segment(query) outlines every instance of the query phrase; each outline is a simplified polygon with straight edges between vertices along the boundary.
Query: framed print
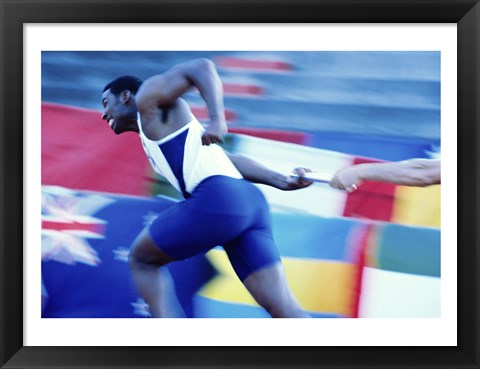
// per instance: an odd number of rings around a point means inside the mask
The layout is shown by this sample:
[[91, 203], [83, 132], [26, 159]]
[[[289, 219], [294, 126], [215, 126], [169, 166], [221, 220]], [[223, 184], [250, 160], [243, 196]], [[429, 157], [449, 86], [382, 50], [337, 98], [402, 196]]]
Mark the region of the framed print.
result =
[[[215, 368], [420, 368], [424, 367], [479, 368], [478, 337], [478, 164], [480, 6], [476, 0], [409, 2], [395, 0], [373, 3], [366, 1], [262, 1], [254, 3], [231, 1], [110, 1], [22, 2], [2, 0], [1, 72], [1, 330], [0, 363], [2, 368], [36, 367]], [[122, 296], [114, 292], [106, 300], [116, 301], [117, 310], [101, 310], [102, 297], [94, 293], [95, 284], [127, 286], [130, 281], [114, 273], [109, 283], [99, 271], [106, 266], [104, 238], [115, 239], [107, 252], [115, 266], [127, 267], [130, 242], [107, 235], [106, 224], [122, 213], [136, 214], [138, 228], [153, 223], [167, 190], [161, 177], [127, 166], [132, 158], [116, 144], [93, 140], [85, 132], [105, 132], [116, 127], [108, 109], [109, 81], [121, 73], [135, 73], [135, 63], [149, 65], [139, 72], [142, 80], [192, 58], [213, 60], [222, 78], [229, 131], [243, 136], [224, 141], [227, 150], [273, 164], [316, 166], [313, 155], [336, 170], [349, 164], [404, 160], [424, 152], [427, 158], [442, 159], [442, 189], [431, 195], [402, 195], [402, 209], [411, 201], [439, 206], [435, 218], [410, 213], [392, 205], [399, 197], [396, 187], [367, 187], [339, 193], [319, 182], [311, 186], [322, 202], [289, 200], [261, 189], [271, 208], [273, 233], [293, 289], [307, 313], [318, 319], [270, 319], [259, 306], [235, 292], [238, 285], [229, 282], [220, 287], [193, 286], [188, 302], [180, 301], [188, 319], [124, 319], [156, 316], [141, 295], [128, 296], [128, 313], [120, 308]], [[213, 251], [200, 259], [188, 258], [189, 266], [171, 273], [180, 277], [202, 270], [193, 280], [228, 280], [226, 253]], [[89, 283], [90, 294], [66, 294], [67, 308], [53, 310], [48, 305], [55, 284], [65, 284], [68, 264], [83, 264], [86, 272], [70, 288]], [[201, 123], [210, 115], [200, 104], [205, 95], [200, 82], [189, 80], [195, 88], [185, 99]], [[52, 235], [68, 223], [52, 216], [74, 210], [73, 233], [62, 234], [63, 249]], [[158, 201], [152, 204], [141, 187], [127, 187], [121, 173], [149, 183]], [[55, 157], [62, 157], [72, 175], [50, 172]], [[322, 249], [302, 254], [314, 237], [330, 241]], [[133, 223], [125, 215], [114, 230], [125, 237]], [[77, 163], [80, 154], [91, 152], [87, 171]], [[189, 196], [189, 186], [176, 177], [171, 183]], [[377, 190], [381, 199], [365, 207], [364, 199]], [[328, 291], [329, 301], [313, 299], [319, 289]], [[87, 298], [98, 310], [81, 310], [80, 303]], [[42, 268], [44, 260], [59, 263], [51, 273]], [[300, 270], [312, 276], [309, 281], [288, 273]], [[385, 132], [413, 140], [385, 140]], [[54, 136], [58, 151], [44, 154]], [[101, 164], [100, 155], [109, 158], [111, 173]], [[388, 291], [389, 282], [403, 287], [397, 292]], [[320, 132], [308, 123], [322, 121]], [[306, 103], [321, 98], [322, 107]], [[88, 177], [97, 187], [83, 186]], [[168, 196], [168, 207], [178, 201]], [[269, 121], [272, 110], [279, 118]], [[309, 292], [304, 285], [317, 285]], [[266, 122], [260, 129], [254, 122]]]

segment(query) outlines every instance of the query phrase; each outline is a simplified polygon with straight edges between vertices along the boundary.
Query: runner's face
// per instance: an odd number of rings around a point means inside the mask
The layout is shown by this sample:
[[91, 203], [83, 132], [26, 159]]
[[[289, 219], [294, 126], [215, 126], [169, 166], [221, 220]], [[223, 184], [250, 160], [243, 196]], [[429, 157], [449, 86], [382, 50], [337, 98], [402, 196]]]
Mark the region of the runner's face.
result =
[[102, 115], [102, 119], [106, 120], [112, 130], [117, 134], [119, 134], [128, 131], [135, 130], [136, 126], [136, 114], [126, 104], [122, 102], [120, 98], [114, 95], [109, 89], [102, 94], [102, 104], [104, 108], [104, 111]]

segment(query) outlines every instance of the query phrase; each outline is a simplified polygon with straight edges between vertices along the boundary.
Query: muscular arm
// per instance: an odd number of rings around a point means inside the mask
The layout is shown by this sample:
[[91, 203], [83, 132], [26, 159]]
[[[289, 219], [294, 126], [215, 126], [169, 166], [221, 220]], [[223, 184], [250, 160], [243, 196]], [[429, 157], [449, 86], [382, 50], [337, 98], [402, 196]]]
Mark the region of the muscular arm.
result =
[[249, 181], [256, 183], [268, 185], [283, 190], [294, 190], [304, 188], [310, 186], [312, 183], [299, 178], [285, 175], [272, 170], [253, 160], [244, 156], [227, 153], [228, 156], [242, 176]]
[[197, 87], [208, 108], [210, 119], [210, 124], [205, 135], [210, 136], [211, 142], [203, 142], [208, 144], [214, 142], [218, 142], [222, 140], [222, 136], [227, 132], [223, 100], [223, 89], [222, 84], [215, 67], [214, 63], [207, 59], [198, 59], [175, 66], [165, 73], [149, 78], [143, 83], [136, 96], [137, 109], [143, 114], [149, 114], [154, 109], [171, 106], [177, 99], [193, 87]]
[[381, 181], [395, 183], [401, 185], [422, 187], [435, 184], [440, 184], [441, 179], [440, 172], [440, 160], [422, 159], [413, 159], [405, 161], [388, 163], [376, 163], [360, 164], [351, 166], [338, 171], [334, 177], [330, 182], [331, 186], [338, 189], [346, 189], [353, 185], [359, 186], [364, 180]]

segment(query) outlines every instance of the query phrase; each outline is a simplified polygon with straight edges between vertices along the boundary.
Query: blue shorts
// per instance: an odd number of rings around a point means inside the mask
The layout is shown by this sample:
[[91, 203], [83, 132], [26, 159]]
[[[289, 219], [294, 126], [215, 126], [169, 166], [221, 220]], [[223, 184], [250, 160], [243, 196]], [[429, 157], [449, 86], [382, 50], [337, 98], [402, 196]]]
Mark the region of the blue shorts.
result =
[[149, 227], [150, 235], [160, 249], [175, 260], [182, 260], [205, 252], [218, 245], [223, 246], [238, 277], [243, 281], [251, 273], [263, 267], [280, 261], [280, 256], [272, 237], [269, 208], [267, 203], [261, 191], [248, 181], [224, 176], [212, 176], [202, 181], [194, 190], [191, 197], [174, 205], [158, 216]]

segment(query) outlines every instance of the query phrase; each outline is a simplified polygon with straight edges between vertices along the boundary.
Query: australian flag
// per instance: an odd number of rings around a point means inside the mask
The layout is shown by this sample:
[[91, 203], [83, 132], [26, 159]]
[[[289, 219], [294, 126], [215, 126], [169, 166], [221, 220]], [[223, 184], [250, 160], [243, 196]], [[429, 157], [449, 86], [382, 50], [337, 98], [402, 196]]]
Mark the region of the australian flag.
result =
[[[130, 246], [140, 231], [151, 222], [163, 211], [175, 204], [175, 200], [164, 197], [151, 198], [72, 190], [54, 186], [42, 186], [42, 318], [141, 318], [150, 316], [149, 307], [139, 295], [133, 283], [128, 266], [128, 257]], [[187, 315], [191, 317], [196, 316], [192, 304], [192, 298], [196, 291], [215, 274], [211, 266], [202, 254], [189, 260], [171, 264], [169, 268], [173, 276], [177, 293]]]

